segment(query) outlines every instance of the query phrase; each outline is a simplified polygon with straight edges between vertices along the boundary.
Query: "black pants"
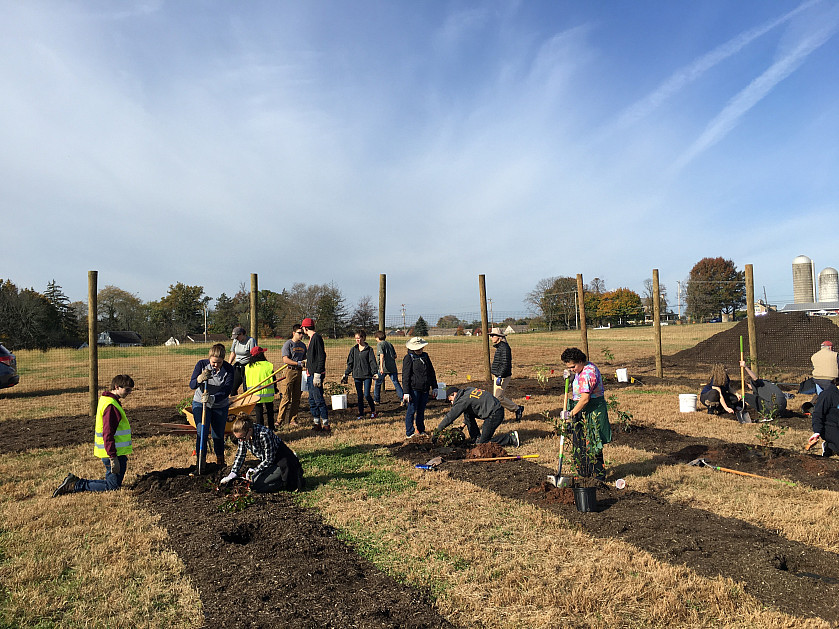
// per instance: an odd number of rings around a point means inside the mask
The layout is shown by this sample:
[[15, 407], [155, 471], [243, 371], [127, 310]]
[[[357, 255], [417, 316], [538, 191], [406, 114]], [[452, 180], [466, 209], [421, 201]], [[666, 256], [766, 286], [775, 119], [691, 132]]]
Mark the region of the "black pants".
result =
[[231, 393], [231, 395], [237, 394], [240, 387], [245, 381], [245, 365], [243, 364], [235, 363], [233, 366], [234, 371], [233, 376], [233, 387]]
[[[708, 391], [700, 394], [700, 402], [707, 407], [709, 407], [721, 404], [719, 391], [712, 389]], [[735, 411], [742, 409], [742, 404], [732, 392], [727, 389], [723, 389], [723, 394], [726, 404]]]
[[[275, 427], [274, 414], [274, 406], [273, 401], [269, 402], [256, 404], [254, 408], [255, 418], [255, 423], [262, 425], [266, 425], [270, 430], [274, 431]], [[265, 424], [264, 418], [268, 420]]]
[[475, 416], [470, 413], [464, 413], [464, 418], [470, 435], [470, 439], [474, 439], [476, 444], [480, 444], [490, 442], [496, 443], [502, 446], [511, 445], [512, 441], [510, 434], [495, 435], [495, 432], [503, 421], [504, 417], [504, 411], [503, 407], [499, 407], [492, 415], [483, 421], [483, 424], [479, 431]]
[[273, 493], [284, 490], [293, 491], [303, 490], [303, 471], [296, 454], [283, 442], [277, 452], [277, 461], [261, 472], [254, 480], [251, 485], [253, 491], [259, 493]]

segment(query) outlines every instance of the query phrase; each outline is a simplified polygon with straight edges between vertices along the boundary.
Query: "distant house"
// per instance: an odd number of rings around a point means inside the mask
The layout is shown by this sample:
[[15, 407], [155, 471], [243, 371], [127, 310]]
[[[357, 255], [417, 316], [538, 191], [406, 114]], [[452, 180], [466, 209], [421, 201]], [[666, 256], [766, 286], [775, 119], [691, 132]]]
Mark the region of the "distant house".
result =
[[509, 325], [504, 329], [504, 334], [508, 335], [516, 333], [520, 333], [527, 332], [529, 328], [529, 325], [519, 324]]
[[138, 333], [131, 331], [106, 331], [100, 333], [97, 340], [97, 345], [124, 347], [128, 347], [143, 346], [142, 340]]
[[454, 336], [457, 330], [457, 327], [430, 327], [428, 331], [428, 336]]

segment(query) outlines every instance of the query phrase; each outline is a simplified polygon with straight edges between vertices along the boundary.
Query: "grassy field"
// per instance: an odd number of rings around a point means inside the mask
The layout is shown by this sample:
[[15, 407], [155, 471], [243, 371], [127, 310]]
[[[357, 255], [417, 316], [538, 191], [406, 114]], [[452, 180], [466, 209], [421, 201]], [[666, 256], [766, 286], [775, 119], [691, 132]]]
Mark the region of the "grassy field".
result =
[[[444, 473], [424, 474], [390, 455], [388, 449], [359, 447], [399, 442], [405, 433], [401, 413], [391, 413], [373, 422], [339, 418], [332, 436], [305, 436], [292, 443], [318, 487], [299, 496], [300, 503], [318, 509], [324, 519], [385, 571], [407, 583], [430, 589], [439, 610], [457, 627], [828, 627], [824, 621], [792, 617], [765, 607], [730, 579], [703, 577], [686, 568], [661, 561], [621, 540], [597, 540], [562, 518], [526, 504], [504, 498]], [[0, 580], [0, 627], [200, 627], [198, 595], [153, 515], [140, 508], [129, 492], [77, 495], [52, 501], [51, 492], [70, 469], [81, 476], [98, 476], [102, 467], [85, 445], [4, 455], [0, 461]], [[826, 525], [839, 510], [836, 493], [707, 473], [697, 467], [650, 465], [653, 454], [631, 446], [606, 446], [607, 467], [621, 465], [635, 472], [626, 476], [628, 487], [756, 525], [829, 552], [839, 552], [839, 532]], [[87, 403], [85, 354], [19, 352], [23, 375], [17, 397], [0, 399], [4, 428], [13, 431], [29, 421], [48, 421], [51, 398], [79, 397], [83, 413]], [[102, 351], [101, 375], [130, 372], [139, 386], [126, 407], [130, 419], [132, 406], [174, 405], [187, 391], [186, 382], [202, 349], [179, 347]], [[696, 413], [679, 413], [678, 395], [685, 387], [665, 384], [615, 391], [619, 404], [639, 424], [734, 442], [756, 443], [756, 427]], [[612, 354], [604, 374], [612, 377], [622, 361], [653, 357], [650, 328], [589, 331], [591, 359], [599, 364]], [[451, 338], [432, 341], [428, 348], [441, 380], [457, 384], [482, 377], [480, 340]], [[558, 366], [562, 348], [578, 344], [578, 332], [511, 336], [516, 378], [534, 378], [538, 365]], [[126, 483], [151, 470], [188, 465], [193, 445], [190, 438], [165, 436], [139, 440]], [[541, 411], [554, 412], [562, 403], [555, 392], [533, 395], [522, 422], [510, 422], [506, 429], [542, 431], [547, 427]], [[664, 327], [665, 354], [688, 347], [722, 329], [719, 325]], [[525, 441], [516, 453], [539, 454], [547, 474], [556, 462], [557, 438], [547, 437]], [[328, 342], [330, 380], [337, 380], [352, 342]], [[800, 451], [810, 431], [790, 428], [775, 444]], [[121, 598], [106, 595], [118, 581], [123, 589]], [[279, 355], [279, 342], [268, 341], [269, 357]], [[431, 426], [440, 418], [439, 410], [430, 416]], [[61, 394], [44, 395], [57, 387]]]

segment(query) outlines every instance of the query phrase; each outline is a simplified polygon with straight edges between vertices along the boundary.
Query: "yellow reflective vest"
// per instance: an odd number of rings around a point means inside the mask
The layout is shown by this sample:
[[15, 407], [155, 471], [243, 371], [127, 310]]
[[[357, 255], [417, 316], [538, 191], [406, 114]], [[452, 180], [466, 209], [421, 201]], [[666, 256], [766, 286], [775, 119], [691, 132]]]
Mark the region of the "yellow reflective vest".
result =
[[274, 392], [273, 378], [270, 379], [271, 384], [265, 388], [261, 388], [265, 385], [269, 383], [269, 378], [274, 370], [273, 364], [268, 361], [262, 360], [245, 366], [245, 384], [249, 389], [259, 387], [260, 388], [254, 395], [258, 401], [257, 403], [264, 403], [273, 402], [275, 391]]
[[94, 442], [94, 455], [98, 458], [109, 458], [109, 455], [105, 449], [103, 431], [105, 410], [111, 405], [115, 406], [121, 417], [114, 438], [117, 451], [117, 456], [127, 455], [132, 452], [132, 442], [130, 425], [126, 415], [118, 400], [109, 396], [103, 395], [99, 399], [96, 416]]

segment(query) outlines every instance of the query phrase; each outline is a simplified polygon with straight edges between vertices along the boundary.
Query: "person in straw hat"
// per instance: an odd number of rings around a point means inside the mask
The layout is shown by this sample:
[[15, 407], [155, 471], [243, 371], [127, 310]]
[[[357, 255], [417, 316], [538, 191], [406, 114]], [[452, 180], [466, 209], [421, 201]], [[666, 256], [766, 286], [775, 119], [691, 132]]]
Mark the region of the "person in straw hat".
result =
[[409, 351], [403, 359], [402, 380], [404, 390], [403, 399], [407, 406], [405, 421], [406, 437], [411, 438], [417, 435], [425, 435], [424, 415], [429, 398], [429, 390], [435, 398], [437, 394], [437, 382], [435, 370], [428, 354], [424, 352], [424, 347], [428, 344], [422, 337], [413, 337], [406, 343], [406, 347]]
[[488, 335], [495, 348], [495, 352], [491, 368], [491, 372], [493, 379], [493, 386], [492, 395], [497, 398], [503, 408], [515, 413], [516, 420], [522, 419], [524, 408], [505, 396], [505, 390], [511, 378], [512, 372], [511, 349], [506, 340], [506, 336], [499, 327], [493, 327]]

